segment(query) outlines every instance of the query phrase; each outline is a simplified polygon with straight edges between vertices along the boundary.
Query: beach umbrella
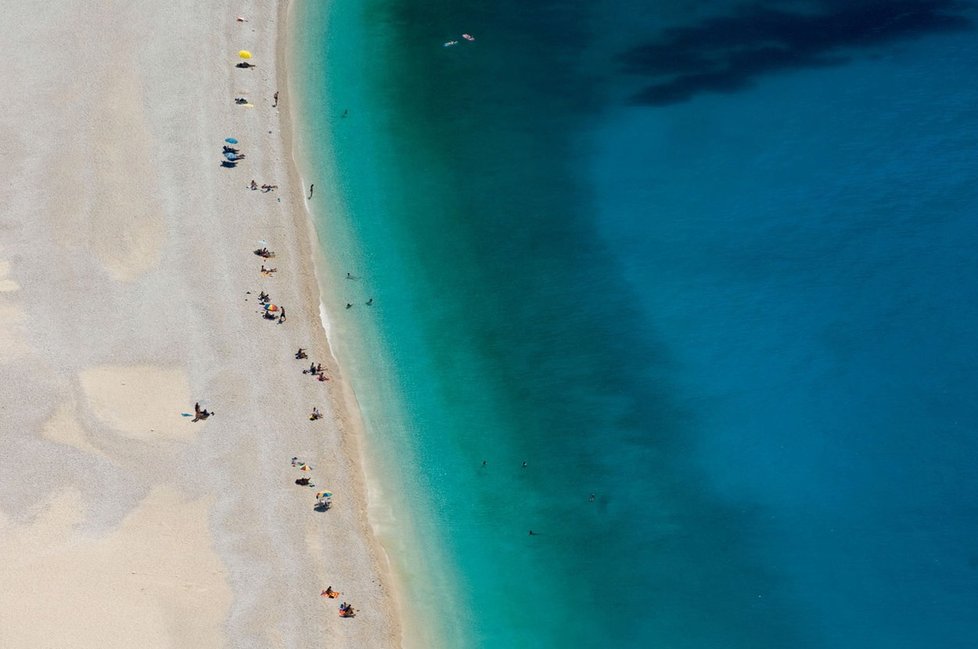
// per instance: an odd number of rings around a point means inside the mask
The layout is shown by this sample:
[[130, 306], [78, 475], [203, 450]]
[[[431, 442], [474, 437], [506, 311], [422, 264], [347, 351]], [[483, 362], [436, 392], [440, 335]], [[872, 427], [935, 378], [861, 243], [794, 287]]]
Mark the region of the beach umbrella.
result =
[[232, 137], [229, 137], [224, 140], [226, 143], [231, 144], [238, 144], [239, 142], [238, 140]]
[[299, 469], [302, 471], [310, 471], [311, 469], [312, 468], [308, 465], [304, 465]]
[[317, 492], [316, 497], [317, 499], [328, 498], [333, 496], [333, 492], [328, 491]]
[[248, 51], [246, 50], [242, 50], [238, 52], [241, 59], [248, 59], [252, 58], [252, 54]]
[[278, 311], [279, 307], [276, 305], [272, 304], [268, 304], [267, 306], [266, 304], [266, 310], [271, 312]]

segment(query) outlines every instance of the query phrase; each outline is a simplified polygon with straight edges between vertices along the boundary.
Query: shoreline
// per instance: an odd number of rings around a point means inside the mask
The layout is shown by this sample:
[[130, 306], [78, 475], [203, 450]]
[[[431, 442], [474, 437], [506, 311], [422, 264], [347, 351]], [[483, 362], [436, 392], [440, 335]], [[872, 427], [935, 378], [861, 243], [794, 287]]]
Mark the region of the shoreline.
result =
[[[369, 92], [356, 61], [364, 46], [364, 31], [354, 7], [303, 2], [293, 2], [294, 19], [304, 19], [294, 35], [303, 46], [292, 51], [302, 85], [290, 88], [291, 106], [303, 120], [303, 135], [294, 142], [294, 156], [301, 171], [312, 170], [316, 173], [316, 205], [306, 203], [312, 225], [322, 238], [323, 248], [312, 252], [320, 282], [321, 307], [334, 361], [343, 369], [347, 397], [363, 435], [360, 450], [367, 501], [367, 520], [387, 564], [392, 586], [389, 590], [397, 616], [402, 647], [466, 646], [474, 642], [445, 617], [415, 605], [416, 601], [451, 600], [449, 618], [471, 619], [462, 583], [465, 573], [445, 560], [449, 557], [440, 522], [434, 516], [429, 490], [422, 487], [424, 450], [418, 443], [402, 373], [396, 362], [396, 353], [389, 346], [398, 336], [390, 327], [392, 281], [377, 281], [389, 272], [385, 259], [392, 251], [361, 237], [360, 220], [377, 218], [371, 207], [358, 202], [363, 191], [376, 191], [384, 178], [383, 168], [363, 164], [363, 148], [380, 147], [384, 129], [371, 127], [382, 109]], [[369, 297], [378, 299], [374, 307], [356, 306]], [[347, 282], [343, 276], [352, 270], [358, 282]], [[348, 150], [355, 138], [356, 150]]]
[[[325, 264], [321, 262], [322, 249], [314, 244], [320, 237], [308, 200], [303, 203], [303, 213], [294, 215], [297, 230], [304, 228], [307, 235], [303, 240], [307, 247], [302, 251], [311, 265], [314, 282], [307, 297], [318, 305], [320, 326], [327, 359], [326, 366], [333, 378], [333, 385], [340, 388], [340, 394], [331, 391], [331, 401], [340, 418], [343, 444], [347, 455], [356, 460], [361, 469], [355, 489], [361, 514], [361, 519], [381, 581], [392, 586], [385, 591], [390, 600], [390, 618], [392, 625], [389, 638], [392, 647], [403, 644], [402, 604], [399, 599], [396, 579], [387, 550], [379, 539], [369, 513], [369, 478], [363, 444], [365, 426], [355, 392], [350, 382], [344, 377], [341, 366], [330, 341], [331, 329], [329, 314], [322, 296]], [[306, 185], [297, 156], [297, 132], [295, 126], [300, 120], [295, 113], [297, 109], [288, 62], [298, 46], [289, 34], [294, 34], [295, 4], [303, 0], [283, 0], [279, 3], [276, 56], [276, 67], [280, 90], [280, 106], [284, 98], [287, 111], [280, 113], [283, 150], [287, 157], [288, 174], [303, 197]]]

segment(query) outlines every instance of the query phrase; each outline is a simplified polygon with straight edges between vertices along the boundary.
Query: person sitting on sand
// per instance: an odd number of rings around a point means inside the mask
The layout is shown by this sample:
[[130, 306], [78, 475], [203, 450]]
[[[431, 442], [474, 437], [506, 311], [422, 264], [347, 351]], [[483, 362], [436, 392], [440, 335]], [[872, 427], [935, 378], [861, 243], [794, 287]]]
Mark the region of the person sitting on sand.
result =
[[325, 374], [324, 372], [319, 372], [318, 375], [317, 380], [321, 382], [328, 381], [329, 379]]
[[210, 412], [206, 409], [201, 409], [198, 401], [195, 405], [195, 416], [192, 422], [195, 422], [206, 419], [214, 413]]
[[332, 589], [330, 585], [327, 588], [321, 592], [321, 596], [326, 597], [332, 599], [338, 598], [341, 593]]
[[309, 486], [310, 484], [310, 479], [307, 477], [303, 477], [295, 480], [295, 484], [303, 486]]
[[307, 358], [307, 355], [304, 349], [300, 347], [296, 353], [295, 356], [296, 359], [303, 359]]
[[262, 263], [261, 269], [260, 271], [263, 275], [268, 276], [276, 272], [277, 272], [277, 268], [266, 268]]
[[310, 420], [317, 420], [322, 418], [323, 416], [321, 412], [319, 411], [317, 407], [313, 407], [312, 412], [310, 416]]
[[253, 179], [252, 178], [250, 185], [250, 189], [253, 190], [257, 190], [258, 188], [258, 186], [255, 180]]
[[269, 300], [269, 296], [266, 292], [262, 291], [261, 291], [259, 295], [259, 302], [263, 303], [267, 303]]

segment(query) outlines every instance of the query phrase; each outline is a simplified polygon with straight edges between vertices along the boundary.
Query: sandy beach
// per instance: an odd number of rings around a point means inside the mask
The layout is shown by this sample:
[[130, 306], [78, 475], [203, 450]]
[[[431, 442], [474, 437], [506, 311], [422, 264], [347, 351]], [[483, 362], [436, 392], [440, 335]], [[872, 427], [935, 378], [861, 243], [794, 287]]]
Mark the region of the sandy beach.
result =
[[[0, 117], [0, 360], [2, 364], [0, 462], [0, 645], [6, 649], [172, 647], [394, 647], [401, 642], [386, 562], [369, 529], [359, 452], [358, 419], [321, 327], [305, 190], [292, 163], [283, 52], [287, 6], [255, 2], [110, 2], [81, 5], [30, 0], [8, 6], [0, 26], [0, 46], [7, 68], [0, 82], [7, 103]], [[222, 167], [224, 138], [235, 138], [245, 158], [232, 167]], [[259, 291], [286, 310], [286, 321], [263, 319]], [[314, 512], [315, 493], [323, 488], [334, 492], [330, 511]], [[312, 361], [323, 363], [329, 382], [302, 373]], [[337, 604], [345, 599], [358, 610], [355, 619], [339, 618]], [[251, 51], [253, 68], [235, 68], [241, 49]], [[195, 401], [214, 415], [193, 423]], [[339, 601], [319, 596], [328, 585], [343, 593]], [[279, 188], [268, 192], [248, 188], [252, 180]], [[313, 467], [305, 474], [291, 464], [294, 456]], [[276, 255], [263, 260], [252, 252], [265, 246]], [[298, 347], [307, 348], [308, 360], [294, 359]], [[307, 475], [315, 488], [293, 483]], [[310, 422], [313, 406], [325, 416]]]

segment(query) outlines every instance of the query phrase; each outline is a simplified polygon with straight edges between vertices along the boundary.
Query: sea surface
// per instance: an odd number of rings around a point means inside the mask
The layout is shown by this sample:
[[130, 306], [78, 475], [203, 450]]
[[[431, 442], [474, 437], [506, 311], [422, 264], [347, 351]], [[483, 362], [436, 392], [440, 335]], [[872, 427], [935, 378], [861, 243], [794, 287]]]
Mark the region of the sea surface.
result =
[[573, 646], [758, 649], [973, 648], [978, 646], [978, 301], [978, 6], [957, 1], [507, 0], [304, 0], [295, 2], [296, 47], [289, 70], [301, 109], [297, 137], [325, 262], [320, 271], [330, 335], [363, 410], [373, 519], [399, 577], [409, 647], [566, 649]]

